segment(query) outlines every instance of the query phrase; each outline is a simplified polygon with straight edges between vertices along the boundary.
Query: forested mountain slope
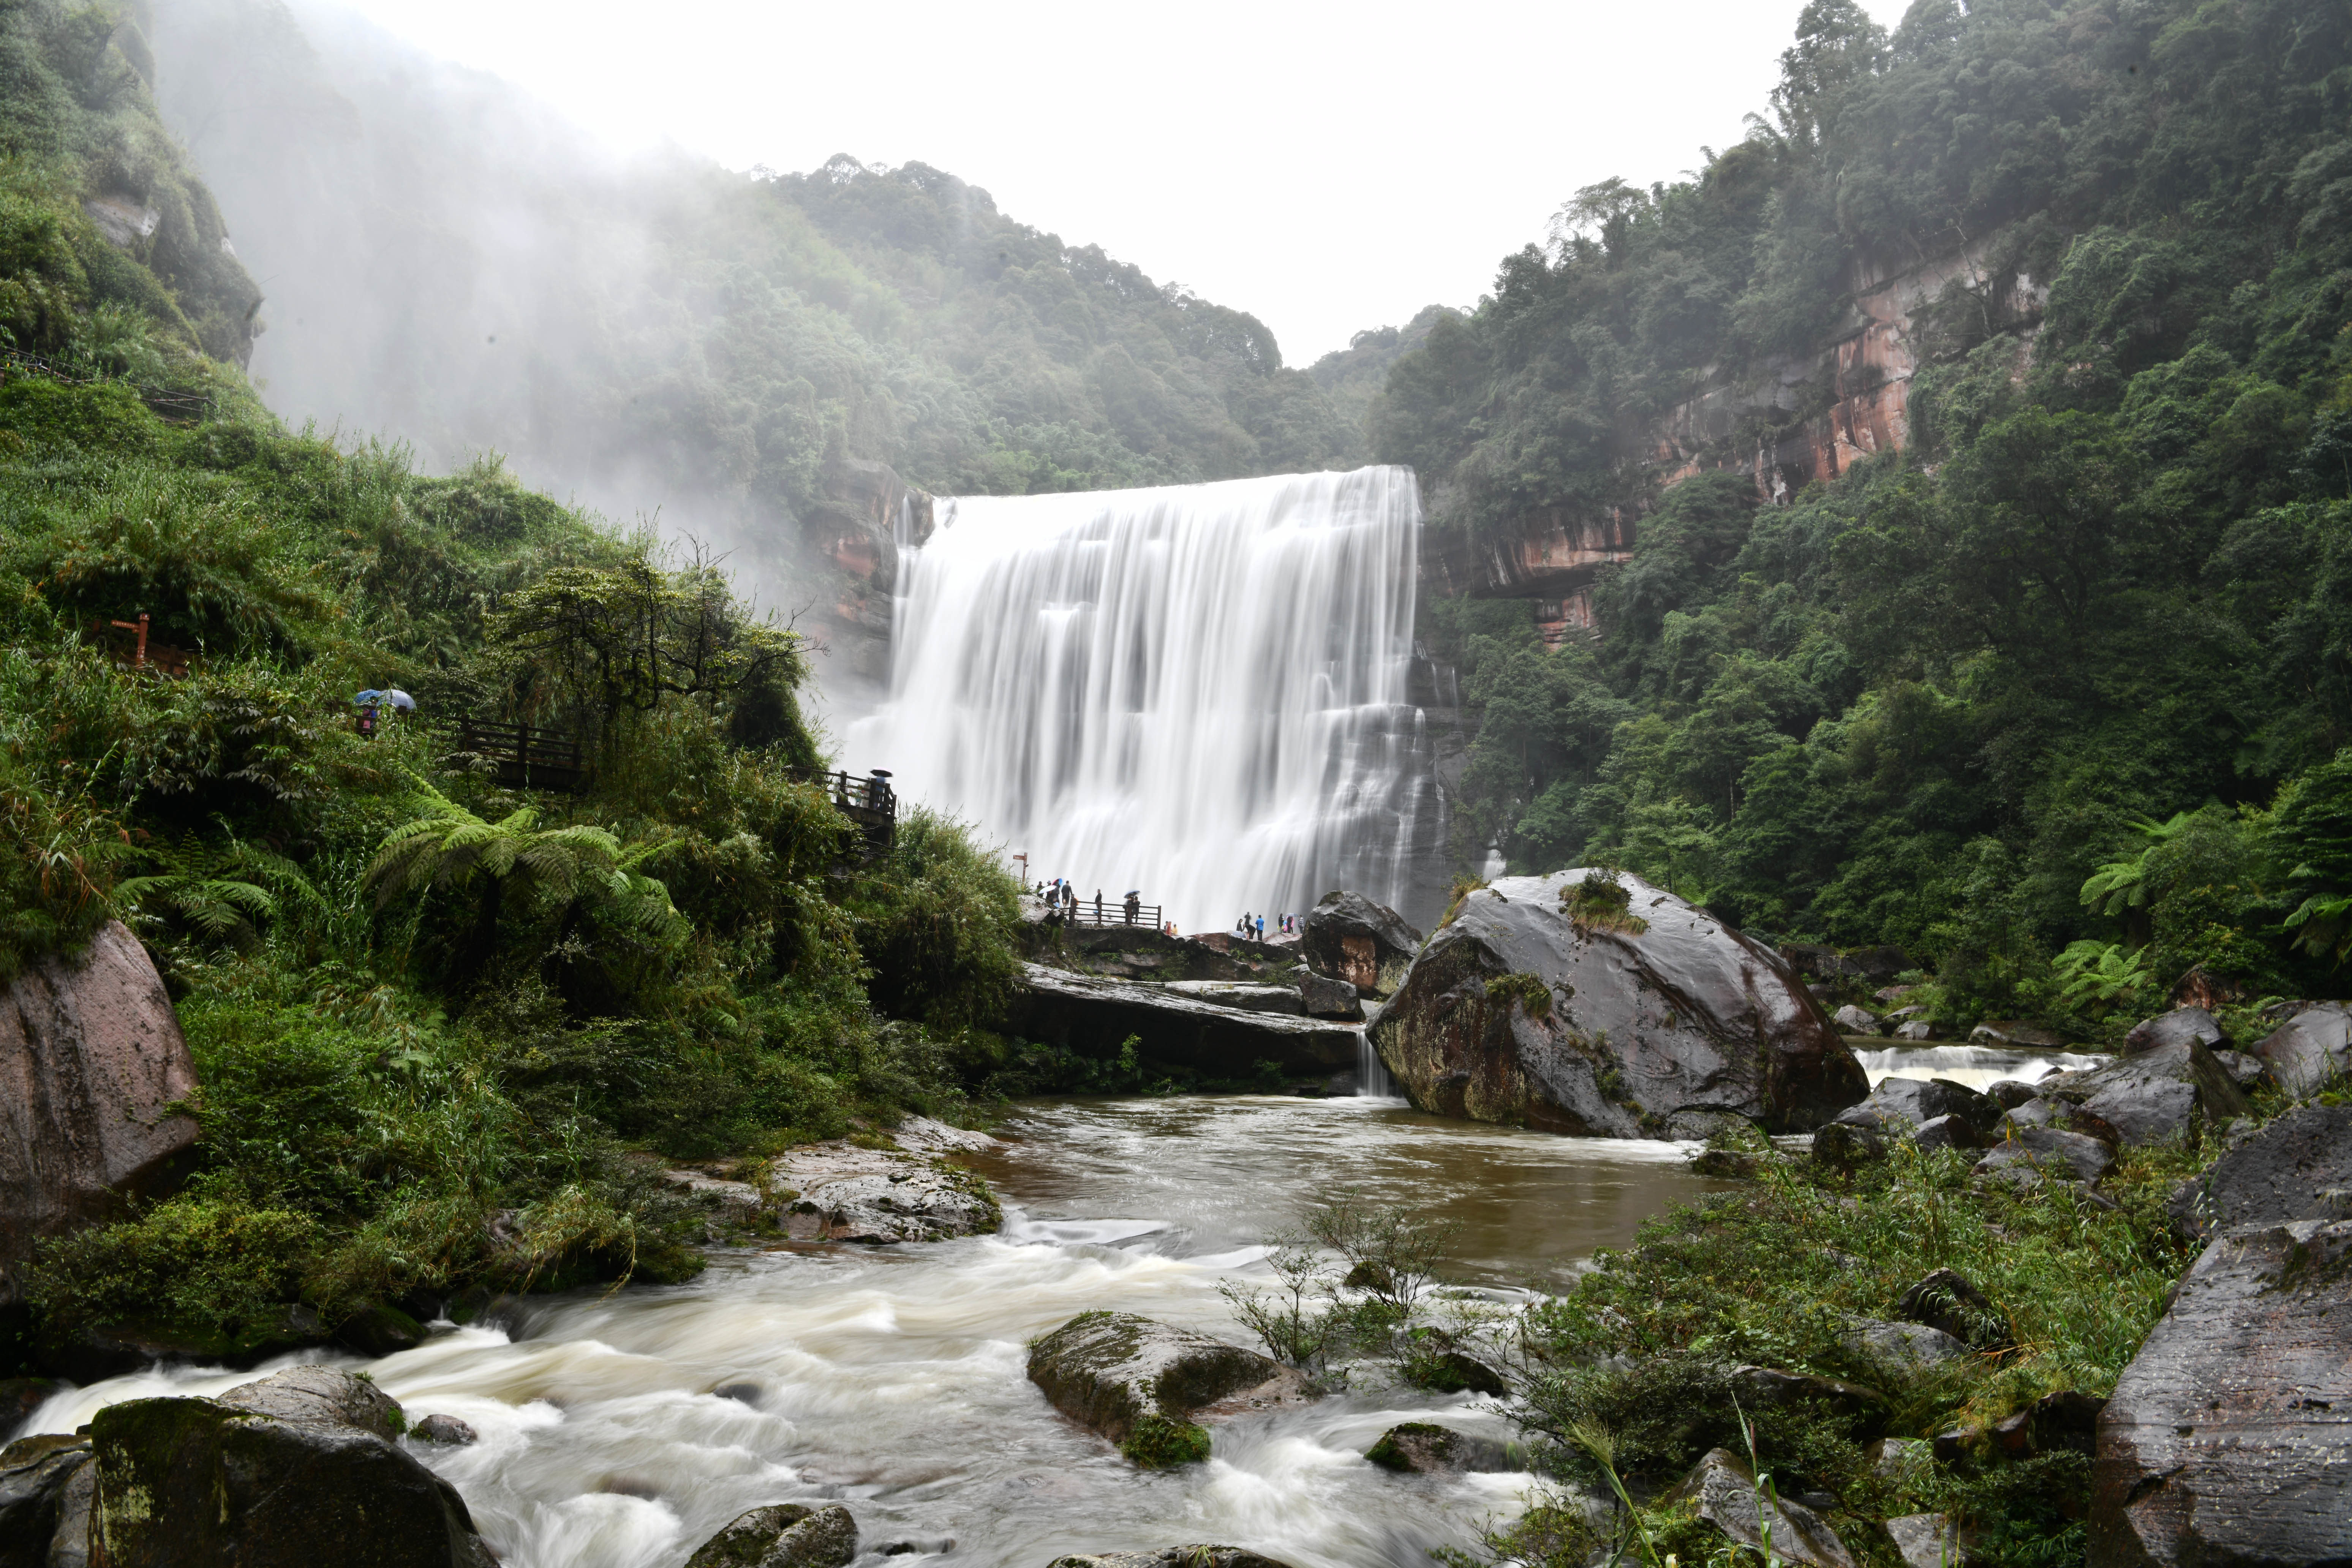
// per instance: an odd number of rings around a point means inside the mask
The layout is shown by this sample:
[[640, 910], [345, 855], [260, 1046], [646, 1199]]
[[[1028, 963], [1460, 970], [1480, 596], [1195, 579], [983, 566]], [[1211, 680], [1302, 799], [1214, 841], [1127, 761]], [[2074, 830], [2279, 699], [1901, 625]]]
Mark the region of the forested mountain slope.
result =
[[[2284, 0], [1919, 0], [1890, 37], [1846, 0], [1811, 0], [1769, 114], [1687, 182], [1642, 191], [1614, 181], [1580, 193], [1550, 245], [1506, 258], [1493, 294], [1394, 364], [1370, 417], [1379, 457], [1418, 466], [1440, 531], [1500, 540], [1535, 517], [1638, 520], [1639, 548], [1591, 588], [1598, 636], [1545, 648], [1522, 602], [1439, 603], [1423, 618], [1484, 715], [1463, 785], [1462, 854], [1493, 841], [1528, 868], [1612, 857], [1766, 931], [1901, 946], [1938, 968], [1952, 1016], [2026, 1008], [2091, 1024], [2110, 1008], [2146, 1005], [2196, 968], [2220, 994], [2299, 994], [2338, 983], [2352, 901], [2352, 7]], [[1834, 384], [1861, 286], [1921, 263], [1944, 263], [1951, 280], [1912, 312], [1906, 449], [1846, 453], [1843, 477], [1775, 498], [1773, 445], [1855, 389]], [[1710, 437], [1675, 421], [1702, 394], [1739, 416]]]
[[582, 144], [580, 133], [505, 83], [427, 58], [344, 13], [267, 0], [161, 0], [156, 14], [161, 104], [236, 218], [241, 247], [270, 282], [269, 338], [257, 364], [274, 408], [400, 434], [437, 464], [495, 447], [534, 482], [558, 481], [622, 514], [665, 506], [678, 524], [759, 534], [819, 503], [828, 466], [845, 458], [889, 462], [910, 482], [940, 493], [1089, 488], [1280, 471], [1353, 459], [1360, 439], [1257, 321], [999, 213], [986, 192], [921, 163], [882, 171], [841, 156], [808, 175], [737, 175], [677, 153], [623, 162]]

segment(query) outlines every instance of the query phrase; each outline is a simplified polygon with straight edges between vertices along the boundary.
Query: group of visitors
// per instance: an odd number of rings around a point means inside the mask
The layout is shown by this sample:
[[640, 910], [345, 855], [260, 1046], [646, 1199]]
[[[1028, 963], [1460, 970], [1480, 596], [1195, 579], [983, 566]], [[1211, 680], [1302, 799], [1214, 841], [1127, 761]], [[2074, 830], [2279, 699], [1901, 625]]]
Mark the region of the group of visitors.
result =
[[[1233, 933], [1245, 940], [1253, 940], [1262, 942], [1266, 940], [1267, 916], [1255, 915], [1245, 911], [1237, 921]], [[1277, 938], [1286, 938], [1296, 935], [1298, 931], [1298, 918], [1296, 914], [1283, 913], [1274, 916]]]
[[[1097, 887], [1089, 901], [1079, 897], [1075, 885], [1066, 879], [1056, 878], [1035, 884], [1034, 892], [1046, 901], [1048, 920], [1056, 923], [1074, 923], [1079, 919], [1080, 906], [1090, 904], [1092, 925], [1106, 925], [1104, 892]], [[1128, 889], [1116, 907], [1127, 925], [1139, 924], [1141, 910], [1139, 889]], [[1174, 934], [1172, 926], [1161, 927], [1167, 934]]]

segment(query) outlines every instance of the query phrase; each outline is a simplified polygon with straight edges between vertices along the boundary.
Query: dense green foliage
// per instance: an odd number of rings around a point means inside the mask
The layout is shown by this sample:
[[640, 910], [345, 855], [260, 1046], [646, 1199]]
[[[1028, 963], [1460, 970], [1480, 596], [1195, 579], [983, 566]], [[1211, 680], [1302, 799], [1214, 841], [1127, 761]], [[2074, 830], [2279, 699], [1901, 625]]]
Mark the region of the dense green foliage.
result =
[[[1665, 881], [1767, 932], [1900, 945], [1937, 969], [1947, 1016], [2034, 1010], [2089, 1027], [2150, 1005], [2200, 963], [2227, 993], [2312, 991], [2341, 960], [2352, 868], [2336, 827], [2352, 728], [2352, 603], [2345, 570], [2352, 486], [2352, 14], [2284, 0], [1919, 0], [1890, 37], [1845, 0], [1811, 0], [1767, 120], [1689, 181], [1643, 191], [1611, 181], [1570, 204], [1551, 247], [1514, 255], [1475, 314], [1437, 319], [1422, 347], [1397, 362], [1370, 417], [1380, 457], [1418, 466], [1439, 527], [1499, 536], [1540, 509], [1640, 512], [1638, 552], [1592, 590], [1601, 637], [1546, 650], [1523, 604], [1438, 604], [1424, 616], [1433, 645], [1456, 658], [1479, 722], [1458, 820], [1465, 861], [1494, 842], [1521, 868], [1606, 859]], [[1978, 265], [1914, 319], [1923, 365], [1907, 388], [1912, 444], [1772, 505], [1737, 467], [1830, 407], [1829, 358], [1860, 277], [1949, 257], [1965, 243]], [[1751, 399], [1693, 477], [1663, 490], [1643, 432], [1707, 385]], [[2105, 864], [2146, 859], [2147, 877], [2120, 902], [2087, 884]]]
[[[808, 776], [820, 748], [799, 710], [804, 645], [743, 601], [716, 567], [525, 491], [491, 459], [445, 479], [415, 474], [404, 451], [287, 434], [207, 348], [205, 282], [91, 237], [75, 202], [117, 170], [104, 141], [43, 148], [22, 114], [5, 128], [11, 212], [63, 240], [0, 267], [12, 300], [98, 270], [42, 272], [82, 244], [140, 273], [157, 301], [137, 334], [151, 362], [102, 374], [112, 294], [56, 286], [39, 342], [79, 372], [10, 366], [0, 390], [0, 980], [122, 918], [163, 967], [199, 1068], [200, 1168], [180, 1196], [50, 1247], [27, 1291], [50, 1346], [112, 1328], [215, 1355], [302, 1340], [414, 1296], [690, 1271], [701, 1222], [655, 1179], [659, 1160], [759, 1153], [914, 1109], [950, 1112], [1006, 1052], [992, 1036], [1014, 964], [1012, 880], [957, 825], [917, 816], [887, 857], [861, 859], [857, 829]], [[576, 791], [521, 787], [455, 733], [463, 715], [576, 738], [586, 774]], [[72, 49], [105, 37], [98, 14], [26, 5], [4, 12], [15, 69], [88, 69]], [[395, 686], [419, 705], [364, 733], [352, 694]], [[151, 663], [136, 666], [129, 622], [144, 616]], [[203, 389], [202, 416], [173, 392]]]

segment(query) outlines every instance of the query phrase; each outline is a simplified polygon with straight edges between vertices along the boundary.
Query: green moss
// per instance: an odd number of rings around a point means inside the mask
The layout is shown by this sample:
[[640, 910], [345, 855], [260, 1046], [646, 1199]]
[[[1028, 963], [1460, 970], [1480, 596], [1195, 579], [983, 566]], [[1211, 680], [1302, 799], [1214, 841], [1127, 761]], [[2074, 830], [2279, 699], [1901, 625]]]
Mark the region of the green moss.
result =
[[1405, 1471], [1412, 1468], [1410, 1458], [1393, 1440], [1400, 1436], [1423, 1437], [1440, 1446], [1440, 1451], [1449, 1448], [1453, 1434], [1445, 1427], [1425, 1423], [1404, 1423], [1391, 1428], [1364, 1456], [1369, 1461], [1391, 1470]]
[[1529, 1018], [1549, 1021], [1554, 1010], [1554, 997], [1550, 987], [1539, 975], [1514, 972], [1493, 977], [1486, 982], [1486, 994], [1499, 1006], [1517, 1002]]
[[1143, 1468], [1172, 1468], [1206, 1460], [1211, 1454], [1211, 1436], [1202, 1427], [1190, 1422], [1177, 1421], [1153, 1413], [1141, 1416], [1119, 1446], [1121, 1453], [1133, 1463]]

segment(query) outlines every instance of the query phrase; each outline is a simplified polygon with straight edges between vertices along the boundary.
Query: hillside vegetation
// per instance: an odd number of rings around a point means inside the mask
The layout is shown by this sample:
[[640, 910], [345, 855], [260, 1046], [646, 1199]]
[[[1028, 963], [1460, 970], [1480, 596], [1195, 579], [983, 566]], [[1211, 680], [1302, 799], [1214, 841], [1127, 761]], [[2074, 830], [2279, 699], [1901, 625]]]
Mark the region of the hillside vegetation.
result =
[[[1494, 841], [1522, 869], [1612, 858], [1770, 933], [1903, 947], [1937, 973], [1946, 1019], [2032, 1012], [2095, 1030], [2137, 1017], [2197, 968], [2220, 996], [2320, 994], [2352, 944], [2352, 12], [2288, 0], [1918, 0], [1890, 36], [1848, 0], [1810, 0], [1766, 116], [1682, 184], [1590, 186], [1565, 208], [1552, 243], [1505, 258], [1493, 293], [1395, 363], [1368, 417], [1379, 458], [1417, 466], [1438, 527], [1500, 537], [1540, 509], [1641, 514], [1639, 552], [1594, 588], [1600, 637], [1546, 650], [1524, 603], [1438, 604], [1423, 618], [1481, 716], [1457, 825], [1466, 862]], [[1752, 413], [1711, 455], [1727, 464], [1829, 405], [1822, 352], [1847, 310], [1859, 261], [1885, 271], [1967, 247], [1985, 262], [1925, 312], [1926, 363], [1909, 386], [1911, 445], [1771, 506], [1747, 475], [1715, 470], [1664, 489], [1643, 432], [1702, 384], [1780, 383], [1794, 395]], [[2038, 313], [2007, 318], [1995, 301], [2046, 288]]]
[[[1013, 973], [1014, 888], [989, 848], [918, 812], [877, 859], [811, 773], [823, 749], [800, 711], [806, 645], [745, 603], [710, 563], [530, 493], [489, 459], [442, 479], [417, 473], [402, 449], [289, 434], [262, 409], [237, 368], [239, 306], [256, 291], [219, 239], [214, 205], [154, 116], [139, 28], [112, 14], [34, 0], [0, 8], [6, 113], [0, 121], [0, 981], [121, 918], [158, 958], [199, 1067], [200, 1168], [180, 1196], [50, 1247], [4, 1321], [5, 1361], [46, 1365], [109, 1332], [212, 1356], [325, 1334], [409, 1299], [692, 1271], [702, 1220], [660, 1193], [660, 1163], [763, 1152], [1032, 1082], [991, 1024]], [[578, 739], [590, 772], [577, 792], [513, 788], [452, 732], [458, 717], [527, 722]], [[87, 205], [121, 196], [162, 213], [151, 235], [110, 241]], [[419, 705], [367, 735], [353, 721], [356, 690], [400, 687]], [[149, 663], [114, 626], [146, 616]]]

